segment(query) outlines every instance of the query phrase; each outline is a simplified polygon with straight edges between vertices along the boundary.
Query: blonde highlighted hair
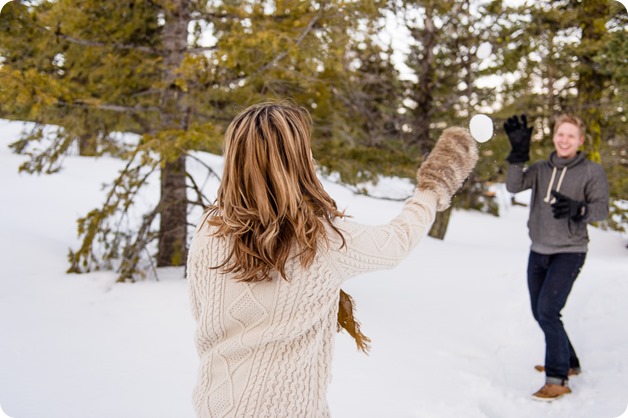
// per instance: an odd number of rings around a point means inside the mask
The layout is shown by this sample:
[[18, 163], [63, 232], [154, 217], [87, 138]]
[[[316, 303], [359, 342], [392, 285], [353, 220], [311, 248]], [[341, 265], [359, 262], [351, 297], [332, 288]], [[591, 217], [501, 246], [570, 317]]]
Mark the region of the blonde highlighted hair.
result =
[[554, 125], [554, 132], [556, 132], [560, 126], [565, 123], [569, 123], [574, 125], [578, 127], [580, 131], [580, 136], [583, 137], [585, 136], [585, 126], [582, 120], [578, 117], [574, 115], [568, 114], [562, 114], [555, 118]]
[[300, 257], [301, 264], [307, 268], [313, 261], [321, 238], [328, 243], [325, 223], [340, 236], [344, 246], [342, 234], [333, 224], [334, 218], [344, 216], [337, 208], [335, 201], [327, 194], [317, 177], [310, 146], [312, 123], [308, 110], [285, 101], [260, 103], [249, 107], [236, 116], [226, 131], [224, 152], [225, 164], [223, 176], [215, 204], [209, 207], [208, 222], [216, 228], [215, 235], [229, 239], [230, 251], [226, 259], [217, 268], [234, 273], [236, 280], [251, 282], [271, 279], [271, 271], [277, 271], [286, 280], [285, 264], [291, 254]]

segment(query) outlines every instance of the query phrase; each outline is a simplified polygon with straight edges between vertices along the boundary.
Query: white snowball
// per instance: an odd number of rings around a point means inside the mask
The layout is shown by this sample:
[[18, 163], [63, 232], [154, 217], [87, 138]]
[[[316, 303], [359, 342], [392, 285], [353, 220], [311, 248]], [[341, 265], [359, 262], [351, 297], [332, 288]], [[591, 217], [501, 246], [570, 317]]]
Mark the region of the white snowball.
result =
[[469, 127], [471, 134], [476, 141], [482, 143], [486, 142], [492, 138], [493, 134], [493, 122], [491, 118], [483, 114], [479, 114], [472, 117], [469, 124]]
[[492, 50], [492, 45], [488, 42], [483, 42], [477, 49], [476, 54], [479, 59], [484, 59], [488, 58], [491, 54]]

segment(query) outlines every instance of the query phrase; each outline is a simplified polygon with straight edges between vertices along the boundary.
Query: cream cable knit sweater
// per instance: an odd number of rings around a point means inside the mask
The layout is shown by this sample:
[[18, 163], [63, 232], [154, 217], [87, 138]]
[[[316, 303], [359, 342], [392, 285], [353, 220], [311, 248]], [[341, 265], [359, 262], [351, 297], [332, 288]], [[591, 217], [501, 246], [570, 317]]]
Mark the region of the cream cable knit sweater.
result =
[[345, 280], [360, 273], [395, 267], [416, 245], [433, 222], [437, 203], [436, 195], [428, 191], [415, 191], [414, 195], [407, 200], [400, 214], [387, 224], [379, 226], [365, 226], [341, 218], [334, 222], [344, 234], [347, 245], [341, 249], [337, 234], [328, 228], [331, 244], [329, 249], [321, 245], [312, 265], [304, 270], [297, 259], [291, 258], [285, 266], [289, 281], [276, 277], [271, 281], [255, 283], [241, 283], [211, 267], [222, 263], [229, 252], [225, 240], [211, 236], [211, 227], [202, 224], [197, 230], [190, 247], [187, 272], [193, 315], [197, 322], [196, 344], [201, 363], [200, 372], [194, 394], [194, 404], [198, 417], [328, 417], [329, 413], [326, 398], [326, 389], [330, 381], [331, 360], [337, 324], [339, 289]]

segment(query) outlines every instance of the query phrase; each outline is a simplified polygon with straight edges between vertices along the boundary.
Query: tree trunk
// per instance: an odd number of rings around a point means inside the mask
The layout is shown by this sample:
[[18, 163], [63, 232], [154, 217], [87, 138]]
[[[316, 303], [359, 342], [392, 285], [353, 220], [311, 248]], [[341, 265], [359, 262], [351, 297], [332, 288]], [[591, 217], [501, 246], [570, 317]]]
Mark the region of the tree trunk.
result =
[[555, 111], [556, 107], [555, 82], [555, 62], [554, 55], [556, 51], [555, 45], [554, 34], [550, 32], [548, 36], [548, 47], [549, 51], [546, 57], [547, 65], [547, 79], [548, 101], [548, 115], [553, 115]]
[[186, 187], [186, 173], [185, 157], [181, 156], [175, 161], [166, 163], [161, 172], [161, 198], [159, 244], [157, 262], [157, 266], [176, 266], [185, 264], [186, 256], [187, 210]]
[[585, 148], [589, 159], [601, 163], [600, 149], [602, 136], [601, 131], [603, 117], [599, 108], [607, 77], [598, 70], [594, 58], [600, 47], [600, 43], [606, 32], [605, 22], [609, 11], [609, 0], [588, 0], [579, 5], [579, 22], [581, 22], [582, 33], [579, 51], [579, 77], [577, 85], [578, 91], [579, 116], [583, 119], [586, 129], [586, 140]]
[[[168, 150], [168, 155], [162, 155], [160, 215], [160, 225], [157, 262], [157, 266], [179, 266], [185, 263], [187, 255], [187, 220], [186, 171], [185, 158], [182, 154], [183, 150], [174, 149]], [[188, 44], [188, 26], [190, 21], [189, 2], [185, 0], [171, 0], [164, 9], [166, 14], [163, 32], [164, 64], [164, 74], [163, 78], [164, 90], [160, 101], [161, 113], [161, 131], [182, 132], [188, 127], [185, 117], [187, 110], [185, 97], [186, 93], [176, 86], [177, 71], [183, 62]]]
[[[421, 33], [417, 38], [422, 45], [423, 58], [417, 72], [418, 80], [416, 88], [416, 93], [414, 98], [417, 104], [414, 114], [414, 124], [416, 132], [414, 139], [419, 146], [422, 153], [429, 152], [433, 144], [430, 135], [430, 131], [431, 119], [433, 111], [433, 98], [432, 91], [434, 87], [435, 64], [434, 49], [436, 42], [436, 32], [433, 17], [433, 5], [430, 3], [425, 6], [424, 28]], [[434, 224], [430, 230], [428, 235], [434, 238], [443, 240], [447, 229], [451, 210], [450, 208], [443, 212], [437, 212]]]
[[97, 139], [91, 134], [87, 133], [87, 134], [80, 135], [78, 139], [79, 153], [80, 156], [96, 156], [98, 150], [97, 143]]
[[449, 221], [452, 209], [451, 205], [449, 208], [441, 212], [437, 212], [434, 223], [431, 228], [428, 234], [430, 237], [442, 240], [444, 239], [448, 226]]
[[417, 75], [418, 81], [416, 88], [416, 93], [414, 98], [417, 104], [414, 114], [414, 123], [416, 131], [413, 140], [414, 143], [418, 144], [422, 153], [426, 153], [431, 149], [432, 143], [430, 136], [431, 117], [433, 112], [433, 97], [432, 92], [434, 85], [434, 49], [436, 41], [435, 27], [433, 22], [431, 6], [427, 6], [424, 22], [424, 28], [419, 39], [422, 45], [423, 51], [423, 58]]

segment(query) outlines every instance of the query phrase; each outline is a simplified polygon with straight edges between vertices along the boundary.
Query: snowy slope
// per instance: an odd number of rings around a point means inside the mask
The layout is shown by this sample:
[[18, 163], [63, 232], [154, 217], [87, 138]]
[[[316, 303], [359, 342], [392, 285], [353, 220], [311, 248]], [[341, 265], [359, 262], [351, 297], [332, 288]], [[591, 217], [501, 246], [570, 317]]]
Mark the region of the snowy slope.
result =
[[[543, 337], [529, 311], [525, 275], [528, 247], [525, 207], [504, 205], [501, 217], [458, 211], [454, 212], [445, 242], [425, 237], [416, 250], [395, 270], [368, 274], [348, 282], [346, 289], [356, 300], [364, 332], [374, 341], [369, 357], [358, 352], [347, 334], [337, 336], [332, 383], [328, 396], [334, 418], [426, 417], [431, 418], [510, 418], [553, 417], [612, 418], [623, 414], [628, 404], [628, 255], [625, 236], [590, 228], [591, 241], [588, 259], [563, 313], [565, 323], [580, 356], [584, 372], [570, 381], [574, 394], [549, 404], [532, 401], [529, 395], [541, 386], [544, 378], [532, 368], [543, 360]], [[77, 245], [75, 219], [99, 204], [103, 195], [100, 185], [113, 179], [122, 163], [108, 158], [68, 157], [61, 173], [47, 177], [16, 173], [22, 158], [11, 154], [7, 146], [21, 131], [21, 124], [0, 120], [0, 406], [11, 418], [192, 418], [191, 390], [196, 376], [197, 359], [193, 344], [193, 323], [187, 302], [187, 291], [182, 268], [159, 269], [158, 278], [133, 284], [114, 284], [115, 276], [111, 271], [67, 276], [67, 250]], [[359, 222], [384, 223], [396, 214], [402, 203], [355, 196], [346, 188], [326, 182], [329, 194]], [[378, 186], [383, 193], [405, 195], [411, 185], [390, 178]], [[220, 173], [221, 157], [197, 154]], [[202, 184], [204, 177], [201, 164], [190, 162]], [[149, 200], [157, 195], [155, 186], [142, 197]], [[210, 195], [217, 185], [213, 179], [206, 184]], [[499, 187], [503, 202], [508, 202], [508, 195]]]

